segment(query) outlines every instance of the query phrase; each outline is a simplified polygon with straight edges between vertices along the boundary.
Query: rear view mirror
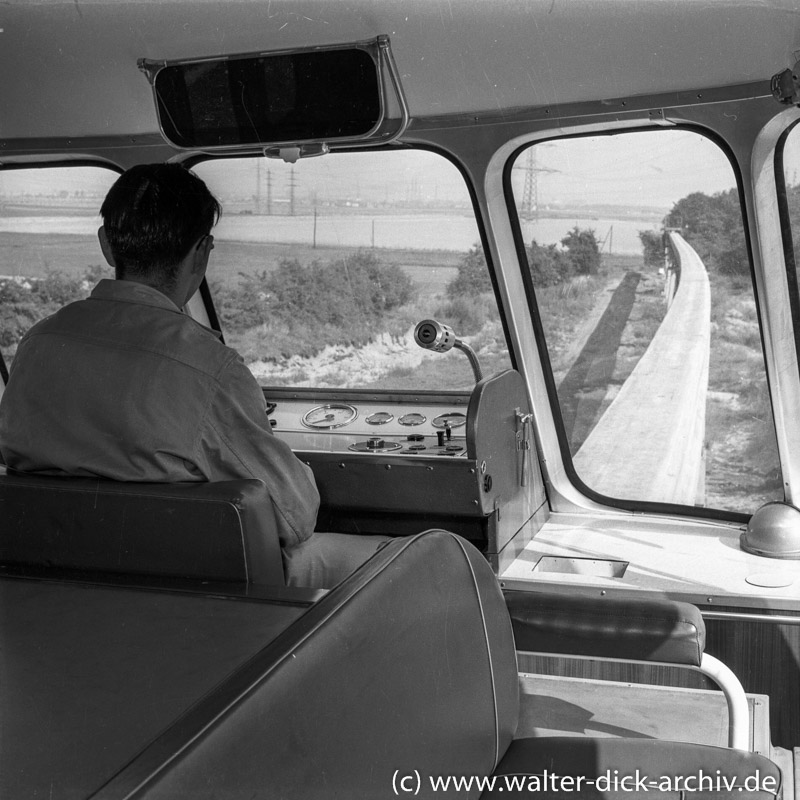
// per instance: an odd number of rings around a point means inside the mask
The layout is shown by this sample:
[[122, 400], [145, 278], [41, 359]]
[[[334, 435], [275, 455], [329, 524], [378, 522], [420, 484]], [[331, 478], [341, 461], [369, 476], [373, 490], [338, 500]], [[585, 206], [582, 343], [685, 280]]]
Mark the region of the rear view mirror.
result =
[[[386, 36], [365, 42], [313, 49], [228, 56], [170, 62], [139, 60], [139, 66], [147, 75], [153, 87], [159, 120], [164, 137], [177, 148], [212, 150], [271, 145], [297, 146], [308, 142], [328, 145], [388, 142], [401, 134], [408, 122], [408, 115]], [[321, 149], [308, 147], [308, 155]]]

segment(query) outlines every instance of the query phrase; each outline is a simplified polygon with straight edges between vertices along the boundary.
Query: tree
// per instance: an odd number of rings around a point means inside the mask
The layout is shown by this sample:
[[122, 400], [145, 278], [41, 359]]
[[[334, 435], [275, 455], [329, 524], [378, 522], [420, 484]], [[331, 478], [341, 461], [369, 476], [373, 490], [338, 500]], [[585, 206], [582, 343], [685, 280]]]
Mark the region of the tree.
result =
[[709, 196], [700, 192], [693, 193], [678, 201], [668, 215], [666, 221], [666, 226], [679, 228], [685, 239], [692, 245], [707, 267], [718, 270], [721, 274], [747, 274], [750, 268], [745, 239], [738, 190], [732, 189]]
[[599, 272], [601, 261], [599, 245], [593, 230], [586, 229], [582, 230], [575, 226], [560, 242], [566, 248], [568, 257], [576, 274], [583, 275], [593, 275]]

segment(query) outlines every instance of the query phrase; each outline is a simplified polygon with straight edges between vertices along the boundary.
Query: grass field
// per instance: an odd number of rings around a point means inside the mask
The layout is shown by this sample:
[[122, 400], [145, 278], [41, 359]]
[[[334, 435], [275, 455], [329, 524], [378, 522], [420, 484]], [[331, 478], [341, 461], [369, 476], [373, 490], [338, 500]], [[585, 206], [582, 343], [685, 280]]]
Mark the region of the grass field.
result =
[[[38, 235], [34, 246], [29, 235], [0, 232], [0, 275], [42, 278], [55, 270], [71, 277], [82, 277], [91, 267], [101, 267], [111, 273], [105, 262], [95, 237], [58, 234]], [[351, 252], [351, 248], [313, 248], [307, 245], [254, 243], [217, 241], [209, 267], [209, 280], [228, 285], [238, 283], [240, 275], [275, 269], [282, 258], [296, 258], [305, 264], [314, 260], [329, 261]], [[431, 291], [441, 291], [455, 273], [462, 254], [457, 252], [441, 251], [393, 250], [379, 248], [375, 251], [384, 263], [402, 266], [414, 280], [427, 285]]]

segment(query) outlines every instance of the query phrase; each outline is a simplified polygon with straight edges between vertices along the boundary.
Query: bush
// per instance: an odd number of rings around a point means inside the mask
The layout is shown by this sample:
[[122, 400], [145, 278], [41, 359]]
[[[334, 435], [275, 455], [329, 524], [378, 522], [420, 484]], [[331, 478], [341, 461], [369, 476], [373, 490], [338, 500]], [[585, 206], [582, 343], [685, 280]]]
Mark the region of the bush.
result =
[[494, 310], [479, 297], [473, 297], [466, 295], [458, 295], [436, 309], [434, 316], [444, 320], [461, 336], [473, 335], [481, 330], [486, 321], [490, 318], [489, 309]]
[[250, 275], [240, 274], [240, 284], [231, 290], [216, 286], [215, 295], [227, 328], [239, 332], [264, 324], [278, 324], [290, 329], [305, 326], [331, 325], [337, 327], [354, 327], [365, 319], [373, 319], [411, 301], [414, 296], [414, 286], [407, 274], [399, 267], [382, 264], [373, 253], [360, 251], [330, 263], [315, 261], [305, 267], [296, 259], [282, 259], [274, 272], [264, 271]]
[[645, 267], [656, 269], [660, 268], [664, 266], [664, 235], [660, 232], [652, 230], [641, 230], [638, 233], [643, 249], [643, 258]]
[[561, 251], [554, 245], [541, 246], [534, 239], [526, 251], [529, 266], [534, 286], [539, 287], [553, 286], [569, 281], [573, 275], [573, 265], [568, 254]]
[[575, 226], [560, 242], [565, 248], [575, 274], [584, 275], [593, 275], [599, 272], [601, 261], [599, 245], [593, 230], [586, 229], [582, 230]]
[[456, 278], [448, 284], [447, 290], [450, 294], [458, 296], [467, 295], [473, 296], [493, 290], [484, 253], [481, 245], [476, 243], [462, 259], [458, 267], [458, 272]]

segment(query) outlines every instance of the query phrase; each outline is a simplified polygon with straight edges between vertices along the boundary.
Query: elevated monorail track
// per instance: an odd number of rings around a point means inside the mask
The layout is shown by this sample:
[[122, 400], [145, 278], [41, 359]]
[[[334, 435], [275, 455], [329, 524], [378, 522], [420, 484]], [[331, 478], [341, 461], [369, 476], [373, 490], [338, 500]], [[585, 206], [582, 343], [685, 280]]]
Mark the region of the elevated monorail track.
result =
[[[705, 267], [693, 248], [678, 233], [670, 233], [670, 241], [679, 264], [680, 281], [666, 315], [649, 346], [617, 395], [586, 439], [574, 459], [577, 471], [583, 480], [602, 494], [613, 497], [660, 497], [666, 502], [693, 505], [702, 504], [705, 484], [704, 463], [705, 416], [710, 342], [710, 287]], [[616, 452], [621, 468], [607, 470], [609, 452]]]

